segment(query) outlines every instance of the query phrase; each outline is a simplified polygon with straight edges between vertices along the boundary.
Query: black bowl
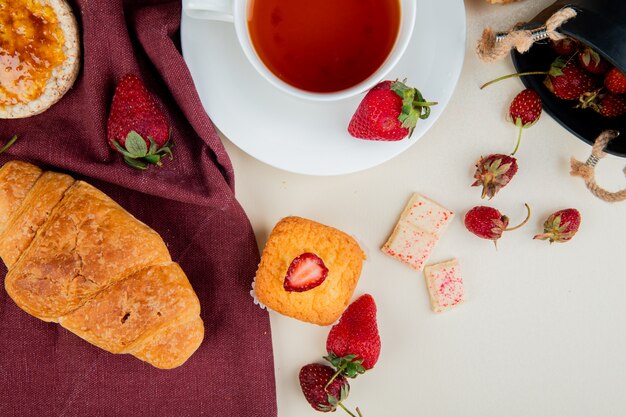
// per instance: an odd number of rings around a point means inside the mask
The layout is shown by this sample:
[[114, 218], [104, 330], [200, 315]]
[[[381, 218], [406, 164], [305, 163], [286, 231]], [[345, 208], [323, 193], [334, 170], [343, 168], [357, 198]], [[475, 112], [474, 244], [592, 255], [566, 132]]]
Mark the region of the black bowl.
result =
[[[546, 9], [533, 19], [533, 22], [544, 22], [555, 12], [562, 7], [571, 6], [578, 12], [577, 16], [560, 27], [559, 32], [576, 39], [591, 47], [624, 73], [626, 73], [626, 0], [583, 0], [571, 1], [561, 0]], [[593, 144], [598, 135], [604, 130], [611, 129], [619, 131], [621, 135], [609, 143], [605, 152], [626, 158], [626, 115], [616, 118], [606, 118], [589, 109], [575, 109], [576, 102], [562, 100], [553, 95], [543, 84], [545, 75], [521, 77], [525, 87], [535, 89], [541, 97], [545, 111], [564, 127], [588, 144]], [[547, 71], [557, 55], [547, 43], [533, 45], [527, 53], [520, 54], [513, 50], [512, 57], [517, 72], [538, 71]]]

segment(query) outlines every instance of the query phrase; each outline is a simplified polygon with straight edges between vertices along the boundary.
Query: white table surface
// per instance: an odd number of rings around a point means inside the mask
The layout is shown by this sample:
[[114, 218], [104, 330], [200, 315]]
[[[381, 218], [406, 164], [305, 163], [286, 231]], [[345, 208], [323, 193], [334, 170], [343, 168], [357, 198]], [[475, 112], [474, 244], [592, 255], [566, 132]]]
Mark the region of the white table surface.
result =
[[[579, 178], [569, 177], [569, 157], [585, 160], [591, 149], [544, 114], [538, 124], [524, 132], [523, 142], [518, 155], [520, 170], [514, 180], [489, 203], [511, 217], [512, 225], [524, 216], [523, 202], [530, 203], [534, 215], [523, 229], [503, 235], [496, 252], [491, 242], [477, 238], [466, 231], [461, 221], [466, 210], [482, 203], [479, 188], [471, 188], [474, 161], [483, 154], [511, 151], [517, 131], [504, 117], [511, 99], [523, 88], [520, 80], [508, 80], [480, 92], [479, 84], [514, 70], [510, 59], [491, 65], [481, 63], [473, 52], [477, 38], [486, 24], [502, 30], [519, 21], [530, 19], [553, 0], [528, 0], [507, 6], [489, 5], [482, 0], [466, 0], [468, 25], [466, 58], [459, 84], [451, 102], [437, 124], [408, 151], [381, 166], [359, 173], [336, 177], [312, 177], [287, 173], [258, 162], [225, 140], [235, 168], [237, 197], [248, 214], [262, 249], [273, 225], [283, 216], [298, 215], [331, 225], [356, 236], [369, 254], [354, 296], [371, 292], [378, 305], [378, 321], [382, 342], [381, 358], [374, 369], [352, 382], [347, 407], [359, 406], [365, 416], [491, 417], [626, 416], [626, 275], [623, 256], [626, 231], [626, 203], [609, 205], [590, 195]], [[411, 192], [421, 192], [458, 213], [431, 258], [431, 263], [457, 257], [461, 263], [466, 289], [466, 303], [453, 310], [439, 315], [431, 312], [423, 276], [378, 251], [388, 236]], [[320, 327], [271, 313], [279, 417], [319, 416], [302, 397], [298, 382], [299, 367], [322, 359], [328, 327]], [[556, 244], [532, 240], [549, 213], [565, 207], [577, 207], [583, 215], [581, 230], [570, 243]], [[598, 167], [599, 182], [610, 189], [623, 188], [625, 160], [608, 156]]]

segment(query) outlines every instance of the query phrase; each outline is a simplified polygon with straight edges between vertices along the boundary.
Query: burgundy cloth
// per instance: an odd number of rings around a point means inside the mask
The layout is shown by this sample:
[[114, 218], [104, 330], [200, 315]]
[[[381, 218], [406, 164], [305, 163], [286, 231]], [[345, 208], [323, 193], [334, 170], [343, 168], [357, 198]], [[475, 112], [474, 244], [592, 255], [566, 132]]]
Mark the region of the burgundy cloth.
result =
[[[173, 370], [159, 370], [131, 356], [111, 354], [85, 342], [58, 325], [39, 320], [20, 310], [0, 288], [0, 416], [7, 417], [193, 416], [273, 417], [277, 414], [270, 329], [267, 313], [254, 305], [248, 291], [258, 263], [258, 249], [249, 221], [234, 196], [233, 170], [223, 146], [201, 104], [177, 44], [180, 16], [180, 0], [155, 1], [77, 0], [71, 3], [81, 27], [83, 55], [81, 72], [73, 89], [58, 103], [43, 114], [23, 120], [0, 120], [0, 143], [17, 133], [19, 140], [0, 160], [0, 164], [12, 159], [27, 160], [48, 169], [67, 172], [92, 183], [162, 235], [174, 259], [184, 268], [200, 300], [206, 335], [200, 348], [184, 365]], [[163, 167], [142, 172], [131, 169], [106, 145], [106, 120], [116, 81], [129, 71], [140, 75], [162, 103], [172, 124], [175, 160], [165, 160]], [[7, 271], [2, 264], [0, 277]]]

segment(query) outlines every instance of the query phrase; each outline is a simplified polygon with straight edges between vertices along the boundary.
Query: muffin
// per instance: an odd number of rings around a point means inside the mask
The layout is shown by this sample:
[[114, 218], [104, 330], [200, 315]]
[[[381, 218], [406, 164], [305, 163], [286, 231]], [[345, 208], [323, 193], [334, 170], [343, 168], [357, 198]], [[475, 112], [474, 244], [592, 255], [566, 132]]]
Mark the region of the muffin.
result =
[[359, 279], [365, 254], [355, 240], [345, 233], [334, 228], [301, 217], [286, 217], [277, 223], [267, 241], [255, 279], [255, 292], [259, 301], [270, 309], [282, 314], [299, 320], [324, 326], [334, 323], [348, 305]]

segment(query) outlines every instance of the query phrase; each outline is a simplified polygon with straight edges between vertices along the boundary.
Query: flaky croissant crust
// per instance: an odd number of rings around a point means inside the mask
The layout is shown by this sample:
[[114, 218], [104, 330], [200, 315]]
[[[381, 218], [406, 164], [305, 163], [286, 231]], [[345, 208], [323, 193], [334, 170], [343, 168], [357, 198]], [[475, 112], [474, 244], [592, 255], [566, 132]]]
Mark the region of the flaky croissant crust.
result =
[[193, 354], [203, 340], [204, 330], [198, 298], [181, 268], [172, 261], [166, 246], [158, 234], [135, 218], [102, 192], [82, 181], [76, 181], [68, 175], [41, 171], [37, 166], [13, 160], [0, 168], [0, 254], [9, 271], [5, 279], [5, 289], [17, 305], [26, 312], [45, 321], [56, 322], [85, 340], [109, 352], [131, 354], [159, 368], [171, 368], [181, 365]]

